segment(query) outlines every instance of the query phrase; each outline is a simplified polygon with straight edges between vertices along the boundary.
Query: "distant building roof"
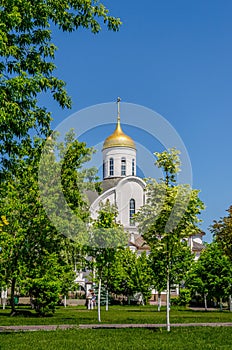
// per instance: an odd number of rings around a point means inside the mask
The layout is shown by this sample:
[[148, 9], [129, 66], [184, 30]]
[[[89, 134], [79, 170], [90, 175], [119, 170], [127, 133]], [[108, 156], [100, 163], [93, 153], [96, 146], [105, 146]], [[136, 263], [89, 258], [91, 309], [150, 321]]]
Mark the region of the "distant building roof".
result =
[[193, 241], [192, 251], [202, 251], [204, 249], [204, 245], [200, 243]]
[[149, 246], [142, 237], [143, 236], [138, 236], [135, 240], [135, 242], [129, 242], [130, 245], [134, 246], [139, 250], [150, 250], [150, 247]]

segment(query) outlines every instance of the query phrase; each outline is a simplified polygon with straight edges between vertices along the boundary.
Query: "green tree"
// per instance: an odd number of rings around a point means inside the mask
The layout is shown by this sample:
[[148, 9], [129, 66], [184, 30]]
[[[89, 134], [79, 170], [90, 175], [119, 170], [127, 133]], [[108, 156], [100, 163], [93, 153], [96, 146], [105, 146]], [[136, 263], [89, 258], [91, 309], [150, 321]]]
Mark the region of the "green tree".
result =
[[[80, 250], [80, 244], [86, 241], [87, 235], [80, 235], [80, 227], [75, 224], [81, 222], [81, 227], [86, 227], [88, 220], [88, 209], [88, 205], [80, 187], [75, 185], [82, 180], [86, 184], [81, 187], [89, 186], [87, 179], [84, 174], [89, 175], [86, 169], [83, 174], [81, 168], [83, 164], [91, 155], [92, 151], [74, 139], [75, 135], [71, 132], [67, 135], [67, 139], [63, 145], [52, 140], [49, 146], [48, 157], [43, 157], [43, 171], [40, 179], [44, 184], [40, 192], [38, 182], [34, 175], [38, 168], [37, 160], [33, 157], [20, 162], [15, 175], [11, 174], [1, 187], [1, 195], [0, 205], [1, 209], [9, 219], [9, 224], [0, 239], [0, 243], [4, 256], [0, 269], [4, 271], [4, 283], [11, 287], [11, 306], [14, 313], [14, 300], [15, 288], [22, 285], [22, 280], [31, 279], [36, 275], [38, 280], [44, 276], [47, 265], [46, 261], [57, 261], [62, 269], [55, 268], [60, 272], [60, 279], [73, 280], [74, 256], [76, 249]], [[60, 225], [59, 233], [50, 220], [51, 216]], [[71, 219], [63, 212], [68, 208], [73, 213]], [[66, 207], [61, 205], [54, 205], [61, 202], [64, 196], [67, 202]], [[62, 149], [60, 157], [56, 160], [57, 147]], [[46, 202], [46, 212], [40, 200], [41, 195]], [[53, 176], [46, 177], [46, 171]], [[56, 259], [50, 259], [55, 253]], [[56, 169], [63, 169], [61, 173]], [[65, 155], [62, 159], [62, 151]], [[52, 200], [54, 196], [56, 203]], [[61, 182], [61, 192], [59, 187]]]
[[109, 286], [111, 293], [118, 295], [122, 295], [126, 297], [129, 304], [131, 298], [136, 291], [135, 281], [133, 277], [135, 275], [134, 270], [136, 262], [136, 254], [134, 253], [127, 247], [126, 249], [122, 250], [118, 250], [115, 255], [114, 260], [110, 270], [110, 286]]
[[[190, 268], [194, 260], [194, 256], [191, 252], [190, 248], [184, 239], [179, 245], [175, 247], [175, 254], [170, 255], [170, 285], [177, 285], [181, 286], [186, 277], [186, 275]], [[152, 271], [152, 283], [153, 287], [157, 290], [158, 294], [158, 312], [161, 308], [161, 292], [165, 290], [166, 286], [166, 261], [163, 256], [163, 250], [156, 249], [154, 246], [149, 255], [150, 264]]]
[[71, 101], [65, 90], [65, 83], [54, 75], [56, 67], [54, 62], [56, 47], [52, 40], [52, 28], [56, 28], [64, 32], [71, 32], [82, 27], [90, 30], [94, 33], [98, 33], [101, 29], [101, 23], [107, 26], [109, 30], [117, 31], [121, 23], [119, 19], [111, 16], [107, 8], [97, 1], [91, 0], [10, 0], [2, 0], [0, 11], [0, 30], [1, 52], [0, 76], [0, 153], [2, 157], [1, 162], [2, 166], [7, 167], [12, 166], [16, 157], [27, 156], [34, 146], [33, 135], [46, 138], [50, 133], [51, 113], [39, 103], [39, 94], [44, 93], [51, 93], [52, 97], [56, 100], [61, 108], [70, 107]]
[[130, 300], [134, 295], [139, 293], [141, 296], [141, 302], [146, 304], [149, 299], [151, 295], [152, 276], [152, 272], [150, 267], [148, 258], [145, 252], [139, 255], [132, 251], [128, 248], [117, 251], [115, 255], [114, 263], [112, 264], [110, 272], [110, 291], [117, 295], [122, 295], [127, 298], [128, 304], [130, 304]]
[[167, 330], [170, 331], [169, 306], [170, 275], [171, 269], [171, 261], [181, 249], [182, 243], [186, 238], [198, 232], [197, 225], [199, 221], [198, 216], [204, 207], [198, 196], [199, 191], [191, 189], [188, 185], [180, 185], [176, 184], [176, 176], [179, 170], [180, 164], [178, 153], [175, 149], [171, 149], [162, 153], [155, 153], [157, 160], [155, 164], [164, 171], [165, 177], [158, 183], [152, 179], [148, 179], [147, 184], [147, 202], [139, 211], [135, 217], [139, 224], [139, 229], [145, 240], [153, 250], [158, 250], [162, 252], [162, 258], [165, 262], [166, 266], [167, 305]]
[[128, 242], [128, 235], [124, 230], [123, 226], [116, 221], [118, 212], [116, 207], [110, 204], [109, 200], [107, 200], [106, 203], [101, 203], [100, 206], [97, 219], [93, 223], [90, 231], [91, 235], [91, 243], [90, 252], [94, 260], [94, 267], [96, 271], [98, 279], [98, 321], [101, 322], [100, 306], [101, 298], [101, 289], [102, 283], [105, 288], [108, 296], [109, 272], [110, 268], [114, 260], [117, 249], [121, 249], [125, 247]]
[[187, 287], [191, 289], [193, 295], [196, 293], [200, 294], [204, 298], [205, 310], [207, 310], [207, 299], [216, 298], [222, 308], [222, 299], [228, 298], [232, 291], [232, 272], [231, 263], [229, 259], [223, 252], [217, 242], [213, 242], [209, 244], [208, 243], [205, 249], [201, 254], [198, 260], [194, 263], [187, 276], [186, 283]]
[[218, 221], [214, 221], [213, 225], [211, 227], [211, 231], [213, 234], [215, 239], [228, 257], [232, 260], [232, 207], [231, 205], [227, 211], [228, 212], [228, 216], [222, 218]]

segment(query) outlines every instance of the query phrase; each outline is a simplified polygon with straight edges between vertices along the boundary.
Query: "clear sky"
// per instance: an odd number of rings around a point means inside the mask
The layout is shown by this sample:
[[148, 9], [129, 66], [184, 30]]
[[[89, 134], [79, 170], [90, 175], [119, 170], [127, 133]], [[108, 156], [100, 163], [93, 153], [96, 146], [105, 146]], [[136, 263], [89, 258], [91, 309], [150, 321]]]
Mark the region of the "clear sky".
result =
[[[211, 237], [207, 229], [214, 220], [226, 214], [226, 210], [232, 203], [231, 179], [232, 169], [232, 56], [232, 2], [228, 0], [142, 0], [102, 0], [113, 15], [121, 18], [123, 25], [118, 33], [110, 32], [104, 29], [97, 36], [83, 30], [70, 34], [54, 33], [54, 41], [59, 49], [56, 56], [57, 72], [58, 76], [67, 82], [67, 89], [73, 100], [72, 111], [60, 111], [52, 100], [47, 101], [47, 108], [53, 112], [54, 127], [70, 114], [87, 107], [97, 104], [115, 101], [118, 95], [125, 102], [138, 104], [149, 108], [161, 114], [176, 130], [182, 139], [188, 151], [192, 166], [193, 178], [193, 187], [201, 190], [200, 196], [207, 208], [202, 214], [202, 229], [207, 232], [206, 240], [210, 241]], [[109, 116], [109, 123], [114, 122], [114, 116]], [[154, 152], [156, 146], [150, 145]]]

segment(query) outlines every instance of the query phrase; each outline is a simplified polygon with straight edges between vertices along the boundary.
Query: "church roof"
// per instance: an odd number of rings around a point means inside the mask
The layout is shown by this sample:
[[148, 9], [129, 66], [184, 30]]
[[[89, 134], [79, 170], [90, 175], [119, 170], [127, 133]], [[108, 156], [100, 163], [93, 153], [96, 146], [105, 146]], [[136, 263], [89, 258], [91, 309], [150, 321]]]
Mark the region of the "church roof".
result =
[[133, 149], [137, 149], [136, 148], [135, 144], [131, 137], [125, 134], [122, 130], [120, 123], [120, 119], [118, 119], [116, 127], [114, 131], [110, 136], [106, 138], [103, 145], [103, 149], [105, 149], [113, 147], [128, 147]]
[[120, 112], [119, 108], [121, 99], [119, 98], [117, 99], [118, 111], [117, 124], [115, 129], [113, 133], [108, 137], [106, 139], [104, 142], [103, 146], [103, 150], [108, 148], [117, 147], [128, 147], [133, 149], [137, 149], [136, 148], [135, 144], [131, 137], [125, 134], [122, 130], [120, 122]]
[[120, 177], [117, 177], [113, 178], [107, 178], [102, 181], [101, 186], [103, 190], [103, 192], [107, 191], [107, 190], [112, 188], [115, 187], [122, 178]]
[[87, 197], [90, 205], [97, 199], [99, 195], [97, 191], [87, 190], [86, 189], [85, 194]]

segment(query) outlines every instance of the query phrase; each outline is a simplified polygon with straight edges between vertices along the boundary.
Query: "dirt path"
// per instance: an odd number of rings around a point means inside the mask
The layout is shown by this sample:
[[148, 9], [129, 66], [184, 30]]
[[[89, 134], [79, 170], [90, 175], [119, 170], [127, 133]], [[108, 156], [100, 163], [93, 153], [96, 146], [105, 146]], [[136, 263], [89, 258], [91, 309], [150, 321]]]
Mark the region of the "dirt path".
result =
[[[10, 326], [0, 326], [0, 332], [7, 332], [42, 331], [52, 331], [56, 330], [77, 329], [102, 329], [100, 328], [109, 329], [134, 328], [162, 328], [166, 327], [166, 324], [82, 324], [80, 325], [42, 325]], [[181, 323], [171, 324], [171, 327], [197, 327], [201, 326], [214, 327], [232, 327], [232, 322], [223, 323], [214, 322], [210, 323]]]

